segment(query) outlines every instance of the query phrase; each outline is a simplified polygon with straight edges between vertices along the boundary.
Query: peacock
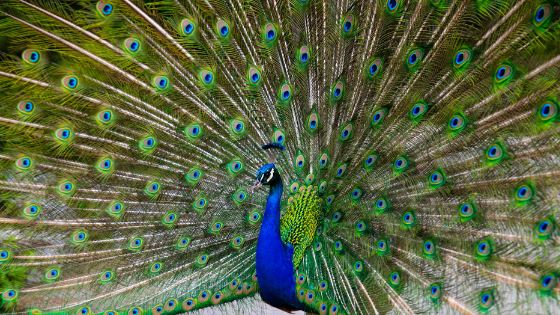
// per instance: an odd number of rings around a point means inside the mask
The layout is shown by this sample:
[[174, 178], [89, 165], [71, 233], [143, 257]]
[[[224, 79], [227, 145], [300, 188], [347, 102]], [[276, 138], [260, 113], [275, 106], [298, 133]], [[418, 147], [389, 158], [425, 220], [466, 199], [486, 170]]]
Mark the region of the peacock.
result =
[[255, 314], [263, 311], [261, 301], [288, 313], [299, 310], [312, 314], [560, 314], [560, 107], [560, 0], [1, 0], [0, 7], [0, 313], [40, 315], [148, 315], [193, 313]]

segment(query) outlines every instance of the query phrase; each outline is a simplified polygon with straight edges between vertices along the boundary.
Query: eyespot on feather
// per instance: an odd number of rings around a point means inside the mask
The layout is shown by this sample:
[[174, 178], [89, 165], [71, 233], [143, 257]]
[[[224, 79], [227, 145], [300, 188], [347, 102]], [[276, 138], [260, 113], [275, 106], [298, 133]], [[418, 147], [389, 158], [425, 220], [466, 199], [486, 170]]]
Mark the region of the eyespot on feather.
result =
[[213, 84], [214, 82], [215, 76], [214, 72], [206, 69], [204, 69], [199, 72], [199, 78], [201, 83], [205, 86], [209, 86]]
[[429, 180], [429, 183], [432, 188], [436, 188], [439, 187], [445, 183], [445, 176], [443, 171], [439, 170], [440, 171], [435, 171], [431, 173], [428, 180]]
[[107, 271], [102, 272], [100, 276], [100, 281], [103, 283], [108, 283], [112, 281], [114, 277], [114, 272], [110, 270], [105, 270]]
[[87, 306], [86, 307], [82, 307], [80, 308], [76, 311], [76, 315], [88, 315], [92, 314], [91, 308]]
[[74, 75], [67, 75], [61, 79], [61, 83], [63, 88], [68, 91], [73, 91], [77, 90], [80, 84], [80, 81], [78, 77]]
[[72, 181], [68, 180], [63, 180], [57, 185], [56, 189], [58, 193], [64, 197], [69, 197], [73, 195], [76, 189], [75, 185]]
[[328, 289], [328, 283], [325, 281], [321, 281], [318, 286], [320, 291], [324, 292], [325, 291]]
[[402, 173], [409, 165], [409, 162], [406, 156], [402, 155], [397, 158], [393, 164], [393, 168], [395, 173], [398, 174]]
[[353, 123], [351, 122], [344, 125], [341, 130], [339, 139], [342, 141], [346, 141], [350, 139], [352, 136]]
[[35, 111], [36, 107], [33, 101], [29, 100], [25, 100], [20, 102], [19, 102], [17, 106], [17, 109], [20, 115], [27, 117], [31, 116]]
[[95, 166], [96, 170], [103, 175], [110, 175], [114, 170], [114, 164], [113, 159], [109, 156], [105, 156], [98, 160], [98, 161]]
[[388, 0], [386, 6], [387, 13], [388, 12], [392, 14], [395, 13], [399, 10], [401, 4], [400, 2], [402, 1], [398, 0]]
[[216, 291], [212, 296], [211, 300], [212, 304], [216, 305], [220, 303], [222, 300], [224, 296], [224, 294], [220, 291]]
[[166, 312], [171, 312], [175, 310], [175, 309], [179, 304], [177, 300], [175, 299], [170, 299], [164, 304], [164, 308]]
[[455, 68], [455, 69], [459, 69], [463, 68], [468, 65], [471, 60], [473, 53], [469, 48], [465, 48], [458, 50], [454, 57], [453, 64]]
[[261, 81], [262, 73], [260, 69], [254, 66], [250, 66], [248, 70], [247, 79], [248, 84], [251, 85], [255, 86], [259, 84]]
[[361, 197], [363, 193], [363, 190], [361, 188], [357, 187], [351, 192], [350, 196], [353, 201], [358, 201]]
[[157, 145], [157, 141], [153, 136], [147, 135], [142, 138], [138, 143], [139, 149], [146, 153], [150, 153], [155, 149]]
[[191, 298], [184, 300], [182, 304], [181, 304], [184, 311], [189, 311], [193, 309], [196, 305], [196, 303], [197, 303], [195, 299], [189, 299]]
[[251, 213], [249, 214], [248, 219], [250, 223], [254, 224], [258, 223], [261, 219], [261, 217], [260, 213], [255, 210]]
[[30, 65], [34, 65], [38, 63], [41, 59], [41, 55], [39, 51], [32, 49], [26, 49], [22, 54], [22, 58], [24, 62]]
[[555, 224], [556, 224], [553, 218], [547, 218], [537, 223], [536, 228], [536, 232], [540, 240], [541, 239], [542, 240], [550, 238], [555, 229]]
[[140, 51], [141, 49], [141, 43], [138, 39], [134, 38], [128, 38], [124, 40], [123, 45], [124, 50], [128, 53], [132, 55], [134, 55]]
[[516, 199], [519, 204], [525, 204], [531, 201], [533, 197], [534, 193], [534, 189], [531, 185], [527, 184], [523, 184], [518, 187], [515, 192], [515, 197]]
[[271, 43], [275, 41], [277, 37], [278, 32], [276, 26], [272, 23], [268, 23], [264, 26], [263, 30], [263, 34], [262, 35], [265, 42]]
[[309, 131], [313, 132], [317, 130], [319, 126], [319, 117], [317, 113], [315, 111], [308, 116], [307, 123], [307, 127]]
[[317, 301], [318, 303], [317, 302], [319, 313], [319, 315], [326, 315], [328, 310], [328, 308], [327, 304], [321, 301]]
[[377, 160], [378, 158], [378, 154], [374, 153], [372, 153], [366, 157], [364, 161], [364, 167], [367, 169], [371, 169]]
[[313, 247], [315, 251], [320, 251], [322, 248], [322, 243], [318, 242], [313, 246]]
[[216, 32], [219, 38], [220, 38], [224, 39], [228, 37], [230, 33], [230, 26], [226, 21], [222, 20], [218, 20], [217, 24], [216, 25]]
[[205, 290], [205, 291], [200, 292], [197, 298], [197, 299], [199, 303], [203, 303], [209, 300], [211, 295], [209, 291]]
[[300, 285], [304, 284], [307, 278], [305, 274], [301, 274], [297, 276], [296, 282], [299, 286]]
[[483, 240], [478, 242], [475, 246], [475, 252], [478, 259], [483, 260], [489, 259], [492, 253], [492, 245], [490, 241], [491, 240]]
[[376, 127], [381, 124], [386, 113], [386, 109], [384, 108], [378, 109], [380, 110], [375, 111], [372, 117], [372, 124], [375, 128]]
[[189, 36], [194, 34], [195, 33], [196, 25], [194, 21], [190, 19], [183, 19], [180, 24], [180, 32], [182, 36]]
[[20, 171], [27, 171], [31, 169], [34, 165], [33, 160], [28, 156], [24, 155], [20, 157], [15, 161], [15, 167]]
[[515, 73], [515, 68], [510, 64], [505, 63], [499, 66], [495, 73], [494, 77], [494, 81], [499, 85], [503, 85], [509, 82], [513, 77]]
[[237, 204], [240, 204], [244, 202], [247, 198], [247, 193], [243, 190], [239, 190], [234, 194], [233, 199]]
[[187, 173], [186, 178], [191, 184], [195, 184], [199, 181], [200, 181], [203, 176], [203, 172], [199, 169], [197, 168], [193, 168]]
[[296, 158], [295, 161], [295, 167], [300, 170], [304, 167], [305, 163], [305, 158], [301, 152]]
[[232, 280], [229, 284], [229, 288], [231, 291], [235, 291], [237, 288], [239, 284], [240, 286], [240, 281], [239, 279], [236, 279]]
[[334, 195], [330, 195], [326, 198], [325, 202], [327, 206], [331, 205], [334, 200], [335, 196]]
[[550, 17], [553, 10], [550, 4], [544, 4], [540, 5], [535, 8], [533, 20], [533, 24], [538, 27], [546, 27], [549, 23]]
[[298, 50], [297, 54], [297, 58], [299, 62], [303, 65], [307, 65], [311, 57], [311, 51], [309, 47], [305, 45]]
[[151, 181], [149, 182], [148, 182], [144, 190], [144, 191], [148, 196], [153, 197], [157, 196], [160, 193], [161, 189], [161, 185], [156, 181]]
[[187, 248], [190, 243], [191, 239], [188, 237], [184, 236], [179, 238], [176, 244], [176, 248], [179, 250], [183, 251], [187, 249]]
[[397, 286], [400, 284], [401, 280], [401, 276], [399, 272], [395, 271], [396, 272], [392, 272], [389, 278], [389, 283], [393, 286]]
[[297, 192], [299, 189], [299, 184], [296, 182], [295, 182], [290, 185], [290, 192], [293, 193], [297, 193]]
[[371, 79], [375, 78], [380, 72], [381, 72], [383, 63], [383, 59], [379, 58], [375, 58], [369, 63], [368, 68], [368, 77]]
[[439, 284], [435, 283], [431, 285], [429, 291], [430, 299], [435, 302], [436, 301], [440, 299], [442, 292], [441, 286]]
[[385, 255], [388, 253], [389, 249], [389, 247], [387, 242], [385, 239], [382, 239], [378, 240], [376, 245], [377, 247], [377, 251], [379, 255]]
[[291, 86], [287, 83], [283, 83], [280, 87], [278, 94], [278, 97], [281, 103], [287, 103], [291, 100], [292, 96], [292, 90]]
[[327, 152], [325, 152], [320, 156], [319, 163], [319, 168], [323, 168], [327, 166], [328, 164], [328, 159], [329, 157]]
[[364, 220], [360, 221], [355, 225], [356, 234], [360, 235], [367, 230], [367, 225]]
[[77, 230], [71, 235], [70, 240], [73, 243], [77, 245], [80, 245], [85, 243], [88, 239], [89, 235], [86, 231], [82, 230]]
[[245, 131], [245, 123], [241, 120], [237, 119], [232, 121], [231, 120], [230, 127], [232, 131], [235, 135], [242, 135]]
[[162, 267], [162, 263], [160, 262], [155, 262], [151, 264], [149, 268], [149, 273], [154, 274], [159, 273], [161, 271]]
[[50, 282], [58, 280], [58, 277], [59, 279], [61, 273], [59, 268], [51, 268], [47, 270], [44, 275], [46, 281]]
[[140, 237], [134, 237], [136, 238], [132, 238], [128, 243], [127, 249], [134, 251], [137, 251], [141, 250], [144, 244], [144, 239]]
[[208, 202], [206, 198], [202, 197], [198, 197], [193, 204], [194, 209], [200, 212], [206, 209]]
[[241, 248], [244, 242], [244, 238], [241, 236], [237, 236], [232, 239], [231, 244], [233, 248], [237, 249]]
[[451, 131], [452, 134], [456, 134], [464, 129], [467, 123], [466, 119], [463, 115], [459, 114], [455, 114], [457, 115], [452, 116], [448, 123], [448, 127], [449, 131]]
[[6, 249], [0, 249], [0, 263], [5, 263], [11, 260], [12, 255], [11, 251], [10, 251]]
[[284, 144], [284, 143], [286, 139], [284, 131], [279, 129], [275, 129], [273, 137], [274, 139], [277, 143]]
[[476, 213], [476, 209], [474, 203], [470, 202], [466, 202], [459, 205], [459, 213], [460, 217], [463, 222], [467, 221], [473, 218]]
[[548, 273], [544, 275], [543, 275], [540, 280], [540, 288], [541, 292], [545, 292], [546, 293], [550, 292], [556, 287], [558, 280], [557, 275], [553, 273]]
[[210, 229], [210, 231], [211, 233], [216, 234], [220, 232], [223, 228], [223, 223], [219, 221], [217, 221], [213, 223]]
[[314, 181], [314, 175], [310, 173], [310, 174], [307, 175], [305, 181], [308, 185], [311, 185]]
[[326, 190], [327, 186], [327, 181], [325, 180], [321, 182], [319, 187], [319, 191], [322, 192], [324, 192]]
[[419, 65], [422, 59], [424, 54], [424, 50], [420, 48], [416, 48], [412, 50], [411, 50], [407, 56], [407, 60], [406, 60], [408, 68], [414, 70], [412, 69], [416, 69]]
[[496, 143], [492, 145], [486, 150], [485, 157], [490, 164], [492, 164], [496, 163], [500, 161], [504, 158], [505, 154], [505, 150], [501, 144], [500, 143]]
[[153, 78], [152, 81], [153, 86], [155, 87], [157, 91], [163, 91], [167, 90], [170, 86], [170, 82], [168, 77], [165, 75], [158, 75]]
[[425, 102], [421, 101], [415, 104], [411, 110], [409, 115], [412, 120], [414, 121], [418, 121], [425, 113], [428, 109], [428, 105]]
[[356, 19], [354, 15], [353, 14], [349, 14], [343, 19], [342, 24], [342, 30], [343, 34], [348, 35], [354, 31], [355, 29], [355, 25]]
[[385, 212], [386, 209], [387, 211], [388, 205], [388, 204], [385, 198], [382, 197], [377, 199], [375, 205], [375, 209], [377, 213], [381, 213]]
[[416, 216], [414, 212], [415, 211], [408, 211], [404, 213], [403, 214], [401, 218], [401, 222], [404, 228], [408, 228], [413, 227], [416, 223]]
[[486, 310], [492, 306], [494, 301], [494, 297], [492, 292], [490, 291], [485, 291], [481, 293], [479, 299], [479, 306], [482, 308], [480, 309]]
[[141, 308], [137, 307], [134, 307], [129, 310], [128, 315], [140, 315], [144, 312], [143, 311]]
[[32, 203], [28, 203], [23, 209], [22, 212], [24, 216], [28, 219], [34, 219], [40, 214], [42, 209], [41, 208], [38, 204], [34, 203], [30, 202]]
[[339, 80], [333, 87], [331, 91], [332, 99], [335, 101], [337, 101], [341, 99], [344, 93], [345, 85], [343, 81]]
[[70, 142], [74, 137], [74, 134], [71, 127], [69, 126], [64, 126], [59, 128], [54, 131], [54, 136], [57, 141], [62, 144], [66, 144]]
[[309, 305], [311, 305], [315, 300], [315, 294], [313, 290], [308, 290], [305, 294], [305, 303]]
[[434, 242], [430, 240], [428, 240], [423, 243], [423, 252], [426, 256], [431, 257], [435, 256], [436, 252], [436, 246]]
[[115, 116], [112, 110], [107, 108], [103, 109], [96, 114], [95, 117], [97, 124], [104, 127], [111, 125], [115, 121]]
[[344, 249], [344, 245], [343, 245], [342, 241], [336, 241], [334, 244], [334, 252], [338, 254], [340, 254]]
[[99, 1], [98, 3], [97, 1], [96, 8], [97, 11], [102, 17], [106, 18], [110, 16], [113, 12], [114, 10], [113, 5], [106, 1]]
[[178, 218], [177, 214], [172, 212], [170, 212], [163, 216], [162, 221], [161, 219], [162, 224], [169, 227], [174, 225], [177, 222]]
[[551, 100], [548, 100], [538, 108], [537, 112], [537, 116], [540, 122], [545, 123], [543, 124], [548, 124], [557, 119], [558, 113], [558, 104], [555, 100], [549, 99]]
[[158, 305], [154, 306], [151, 310], [151, 315], [159, 315], [163, 314], [164, 310], [163, 305]]

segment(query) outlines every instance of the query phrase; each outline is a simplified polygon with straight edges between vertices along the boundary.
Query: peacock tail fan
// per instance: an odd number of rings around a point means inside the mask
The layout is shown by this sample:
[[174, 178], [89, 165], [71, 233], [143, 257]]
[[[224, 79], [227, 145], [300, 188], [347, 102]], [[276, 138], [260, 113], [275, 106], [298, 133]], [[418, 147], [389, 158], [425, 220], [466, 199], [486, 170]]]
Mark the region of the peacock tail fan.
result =
[[[3, 0], [0, 9], [0, 312], [26, 314], [175, 314], [212, 307], [227, 313], [226, 303], [235, 301], [238, 313], [259, 312], [259, 282], [255, 261], [259, 231], [265, 219], [268, 191], [250, 189], [258, 170], [272, 158], [285, 186], [281, 201], [280, 238], [292, 247], [295, 288], [290, 294], [309, 310], [319, 314], [549, 314], [559, 312], [560, 248], [559, 244], [560, 130], [558, 125], [560, 90], [560, 3], [555, 0], [373, 0], [342, 1], [310, 0], [144, 0]], [[260, 148], [270, 142], [277, 153]]]

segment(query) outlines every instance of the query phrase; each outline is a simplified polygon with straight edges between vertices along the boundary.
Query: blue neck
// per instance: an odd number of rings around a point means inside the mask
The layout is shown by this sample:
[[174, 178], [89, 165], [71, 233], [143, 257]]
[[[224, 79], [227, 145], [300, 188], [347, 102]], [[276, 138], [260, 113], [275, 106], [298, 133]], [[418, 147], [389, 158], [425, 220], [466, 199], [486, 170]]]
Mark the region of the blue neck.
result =
[[293, 254], [293, 248], [285, 245], [282, 241], [280, 233], [280, 203], [283, 190], [283, 185], [281, 179], [278, 179], [270, 188], [269, 194], [257, 245], [256, 262], [257, 277], [263, 298], [270, 304], [276, 307], [283, 308], [290, 308], [303, 309], [304, 306], [297, 298], [295, 290], [295, 279], [292, 260]]

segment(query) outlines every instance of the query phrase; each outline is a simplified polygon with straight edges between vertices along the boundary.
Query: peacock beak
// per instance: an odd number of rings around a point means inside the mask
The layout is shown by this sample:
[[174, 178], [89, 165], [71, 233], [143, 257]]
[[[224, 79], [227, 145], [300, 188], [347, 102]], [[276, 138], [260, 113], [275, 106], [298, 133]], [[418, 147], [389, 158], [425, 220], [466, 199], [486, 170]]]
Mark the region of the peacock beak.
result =
[[255, 182], [253, 187], [252, 188], [252, 192], [256, 192], [254, 191], [256, 190], [263, 184], [257, 179]]

